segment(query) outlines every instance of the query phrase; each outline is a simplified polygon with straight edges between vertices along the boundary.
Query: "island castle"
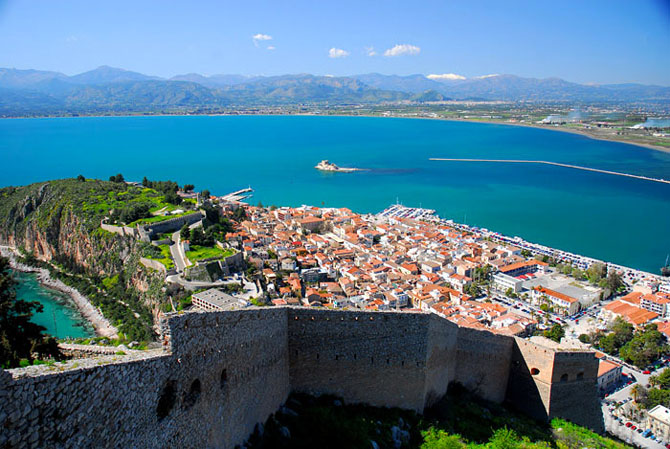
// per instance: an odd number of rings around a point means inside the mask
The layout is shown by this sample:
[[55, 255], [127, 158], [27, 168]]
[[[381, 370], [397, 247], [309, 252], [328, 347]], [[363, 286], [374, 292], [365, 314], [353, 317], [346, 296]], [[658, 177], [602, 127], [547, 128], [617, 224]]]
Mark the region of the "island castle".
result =
[[596, 390], [597, 362], [593, 352], [556, 350], [520, 339], [462, 327], [433, 314], [422, 312], [376, 312], [320, 310], [286, 307], [272, 307], [220, 312], [197, 312], [169, 315], [160, 322], [163, 349], [69, 361], [65, 366], [40, 366], [0, 371], [0, 448], [132, 447], [136, 448], [201, 447], [231, 448], [245, 440], [257, 425], [279, 409], [291, 391], [337, 395], [349, 402], [363, 402], [378, 406], [394, 406], [421, 412], [444, 395], [450, 382], [459, 382], [485, 399], [509, 404], [540, 420], [560, 416], [598, 431], [604, 430]]

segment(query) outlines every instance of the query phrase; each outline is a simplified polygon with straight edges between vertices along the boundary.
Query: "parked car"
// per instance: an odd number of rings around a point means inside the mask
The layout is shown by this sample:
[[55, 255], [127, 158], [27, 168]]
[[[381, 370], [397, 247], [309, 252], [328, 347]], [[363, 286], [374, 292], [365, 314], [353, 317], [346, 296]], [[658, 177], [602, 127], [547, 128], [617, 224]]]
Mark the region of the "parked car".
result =
[[650, 370], [645, 370], [641, 373], [647, 375], [651, 374]]
[[[631, 427], [632, 425], [632, 423], [630, 422], [626, 422], [625, 426], [627, 427]], [[669, 447], [668, 449], [670, 449]]]

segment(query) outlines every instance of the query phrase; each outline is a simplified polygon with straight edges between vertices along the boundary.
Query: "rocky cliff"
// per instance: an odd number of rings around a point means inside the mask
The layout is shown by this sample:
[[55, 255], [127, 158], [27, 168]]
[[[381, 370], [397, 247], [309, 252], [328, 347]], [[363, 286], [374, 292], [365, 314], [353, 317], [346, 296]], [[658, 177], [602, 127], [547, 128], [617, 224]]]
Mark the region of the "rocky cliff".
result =
[[[99, 228], [100, 221], [109, 211], [110, 198], [122, 198], [133, 196], [126, 184], [101, 181], [78, 181], [73, 179], [44, 182], [21, 187], [11, 187], [0, 189], [0, 243], [18, 248], [28, 255], [78, 277], [78, 289], [87, 287], [83, 282], [88, 280], [88, 287], [105, 297], [113, 297], [124, 304], [137, 303], [131, 310], [134, 316], [148, 313], [156, 318], [161, 303], [165, 301], [165, 294], [162, 289], [164, 278], [158, 273], [145, 269], [138, 261], [144, 244], [129, 237], [110, 233]], [[116, 319], [124, 313], [119, 310]], [[150, 310], [138, 310], [145, 307]]]

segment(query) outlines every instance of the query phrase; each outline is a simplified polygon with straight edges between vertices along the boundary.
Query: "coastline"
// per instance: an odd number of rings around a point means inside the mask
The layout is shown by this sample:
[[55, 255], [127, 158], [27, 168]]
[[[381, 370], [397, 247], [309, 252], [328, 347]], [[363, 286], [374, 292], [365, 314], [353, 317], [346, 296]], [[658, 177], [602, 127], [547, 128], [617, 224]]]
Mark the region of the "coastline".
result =
[[664, 147], [656, 145], [635, 142], [619, 139], [613, 139], [595, 136], [585, 131], [576, 129], [536, 125], [524, 123], [506, 122], [490, 120], [462, 119], [435, 119], [440, 120], [460, 122], [481, 123], [502, 125], [515, 126], [552, 131], [563, 132], [581, 135], [591, 139], [596, 140], [626, 144], [641, 147], [666, 153], [670, 153], [670, 147]]
[[92, 118], [120, 118], [143, 117], [191, 117], [204, 116], [208, 117], [249, 116], [258, 116], [262, 117], [281, 116], [345, 117], [389, 118], [402, 119], [413, 119], [492, 124], [510, 126], [517, 126], [545, 130], [571, 133], [580, 135], [595, 140], [619, 143], [640, 147], [665, 153], [670, 153], [670, 147], [666, 147], [620, 139], [595, 136], [583, 130], [514, 122], [510, 122], [485, 119], [474, 119], [431, 117], [389, 116], [362, 114], [324, 114], [304, 113], [258, 114], [233, 113], [171, 114], [162, 113], [152, 114], [136, 113], [138, 114], [98, 115], [64, 116], [14, 117], [2, 117], [0, 120], [25, 119], [47, 119], [54, 118], [69, 119]]
[[32, 267], [16, 261], [16, 250], [8, 246], [0, 246], [0, 252], [4, 257], [8, 257], [10, 261], [10, 265], [12, 269], [23, 272], [32, 272], [37, 273], [37, 279], [39, 283], [45, 287], [58, 291], [67, 295], [72, 299], [77, 309], [81, 314], [93, 327], [97, 336], [112, 338], [118, 337], [118, 331], [111, 324], [90, 301], [90, 300], [75, 289], [65, 284], [61, 281], [51, 277], [49, 271], [43, 268]]

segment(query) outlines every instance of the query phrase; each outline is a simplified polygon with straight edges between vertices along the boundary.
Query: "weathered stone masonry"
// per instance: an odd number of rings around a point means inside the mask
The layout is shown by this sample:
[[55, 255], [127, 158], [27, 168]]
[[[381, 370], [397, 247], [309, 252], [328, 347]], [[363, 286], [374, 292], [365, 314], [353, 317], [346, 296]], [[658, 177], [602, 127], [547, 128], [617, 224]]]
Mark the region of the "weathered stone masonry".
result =
[[560, 416], [602, 431], [602, 420], [596, 398], [597, 363], [592, 353], [554, 351], [523, 340], [462, 328], [433, 314], [421, 313], [331, 311], [296, 308], [253, 308], [238, 311], [176, 314], [161, 322], [164, 349], [137, 354], [71, 361], [64, 367], [37, 367], [0, 371], [0, 448], [48, 447], [229, 448], [244, 441], [257, 423], [265, 421], [286, 400], [290, 391], [336, 394], [349, 401], [422, 410], [443, 396], [450, 381], [458, 381], [485, 398], [498, 402], [506, 401], [540, 419]]

